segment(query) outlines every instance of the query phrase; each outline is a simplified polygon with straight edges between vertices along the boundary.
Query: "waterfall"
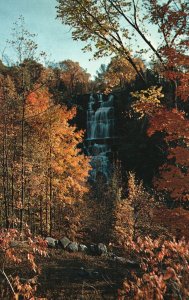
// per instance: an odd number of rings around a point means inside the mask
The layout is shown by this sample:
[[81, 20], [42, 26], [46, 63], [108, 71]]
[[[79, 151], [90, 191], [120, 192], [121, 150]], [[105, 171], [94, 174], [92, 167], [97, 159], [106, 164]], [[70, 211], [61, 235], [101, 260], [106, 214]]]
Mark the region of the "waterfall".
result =
[[91, 164], [92, 165], [91, 178], [95, 181], [99, 174], [105, 177], [106, 181], [110, 175], [111, 169], [110, 159], [111, 151], [111, 141], [114, 137], [115, 118], [114, 113], [114, 96], [112, 95], [107, 96], [100, 94], [95, 95], [91, 94], [89, 98], [88, 104], [87, 117], [87, 137], [88, 149], [89, 153], [92, 157]]

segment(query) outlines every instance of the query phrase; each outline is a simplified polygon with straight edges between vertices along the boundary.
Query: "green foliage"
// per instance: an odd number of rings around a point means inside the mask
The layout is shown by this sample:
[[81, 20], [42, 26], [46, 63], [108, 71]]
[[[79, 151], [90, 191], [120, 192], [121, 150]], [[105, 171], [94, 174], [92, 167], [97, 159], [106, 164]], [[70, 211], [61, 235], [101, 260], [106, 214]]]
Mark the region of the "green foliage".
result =
[[72, 27], [72, 36], [74, 40], [81, 40], [85, 42], [91, 41], [83, 50], [91, 50], [95, 45], [96, 51], [93, 57], [98, 58], [104, 55], [109, 55], [114, 54], [125, 57], [130, 63], [138, 74], [143, 78], [142, 71], [136, 67], [136, 65], [133, 60], [129, 47], [127, 47], [127, 42], [130, 37], [127, 27], [123, 27], [120, 23], [125, 21], [128, 22], [127, 13], [129, 12], [133, 13], [130, 1], [110, 1], [81, 0], [71, 1], [67, 1], [57, 0], [59, 4], [57, 8], [58, 16], [62, 21], [63, 23]]

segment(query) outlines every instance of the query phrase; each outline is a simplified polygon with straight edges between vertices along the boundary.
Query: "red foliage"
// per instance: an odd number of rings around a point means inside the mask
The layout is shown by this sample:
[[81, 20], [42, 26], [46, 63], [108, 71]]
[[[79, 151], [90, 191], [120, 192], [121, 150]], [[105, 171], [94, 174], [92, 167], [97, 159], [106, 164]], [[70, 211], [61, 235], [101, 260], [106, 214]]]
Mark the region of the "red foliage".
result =
[[[37, 277], [35, 276], [31, 279], [29, 279], [24, 283], [21, 282], [19, 276], [14, 277], [6, 275], [6, 269], [8, 265], [16, 265], [21, 263], [28, 264], [29, 269], [34, 271], [37, 274], [40, 270], [37, 266], [35, 261], [37, 253], [41, 255], [46, 256], [47, 252], [46, 253], [47, 243], [42, 238], [38, 237], [32, 238], [30, 231], [26, 225], [25, 231], [21, 233], [14, 229], [2, 229], [0, 232], [0, 270], [2, 274], [5, 278], [16, 300], [20, 298], [18, 297], [21, 296], [25, 299], [33, 299], [33, 295], [37, 288]], [[6, 297], [5, 295], [1, 294], [1, 296]]]
[[181, 207], [177, 208], [170, 209], [165, 206], [161, 206], [161, 207], [155, 209], [153, 215], [154, 221], [158, 226], [158, 224], [168, 229], [166, 230], [173, 236], [178, 239], [180, 239], [184, 237], [188, 242], [189, 240], [189, 211], [182, 208]]
[[149, 137], [157, 131], [160, 131], [165, 133], [164, 139], [169, 146], [168, 151], [167, 162], [160, 169], [160, 176], [155, 178], [154, 179], [154, 185], [160, 190], [164, 191], [169, 192], [172, 198], [178, 201], [189, 201], [189, 151], [188, 147], [189, 143], [189, 126], [188, 121], [184, 113], [176, 109], [168, 110], [164, 108], [158, 110], [153, 117], [150, 118], [150, 126], [148, 130]]
[[138, 268], [133, 269], [124, 282], [123, 287], [119, 292], [118, 300], [130, 300], [151, 299], [157, 300], [170, 299], [188, 299], [189, 295], [188, 280], [189, 282], [189, 251], [188, 249], [189, 245], [183, 240], [176, 242], [175, 240], [171, 241], [164, 241], [160, 239], [152, 240], [151, 238], [147, 237], [143, 239], [139, 238], [136, 243], [132, 241], [128, 241], [126, 247], [138, 263]]

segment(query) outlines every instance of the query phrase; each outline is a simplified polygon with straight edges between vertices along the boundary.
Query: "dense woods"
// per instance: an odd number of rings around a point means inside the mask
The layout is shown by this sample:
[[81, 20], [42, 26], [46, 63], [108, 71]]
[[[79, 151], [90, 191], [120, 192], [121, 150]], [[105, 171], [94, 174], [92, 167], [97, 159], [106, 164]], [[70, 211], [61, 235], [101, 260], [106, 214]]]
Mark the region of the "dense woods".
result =
[[83, 131], [77, 131], [75, 126], [68, 123], [75, 115], [77, 111], [73, 108], [68, 110], [65, 105], [61, 106], [53, 102], [53, 95], [49, 92], [48, 81], [48, 71], [41, 67], [40, 71], [37, 78], [32, 78], [31, 69], [27, 68], [32, 64], [32, 61], [24, 61], [21, 65], [9, 68], [1, 76], [1, 160], [2, 164], [1, 175], [1, 196], [3, 200], [1, 203], [1, 225], [8, 228], [14, 226], [15, 223], [19, 223], [21, 231], [24, 223], [28, 223], [34, 232], [39, 231], [48, 233], [52, 231], [53, 220], [57, 214], [55, 210], [61, 211], [61, 204], [70, 203], [75, 199], [79, 200], [86, 189], [85, 180], [88, 174], [89, 165], [88, 160], [80, 151], [76, 146], [82, 141]]
[[[110, 56], [110, 64], [101, 66], [93, 80], [88, 72], [81, 67], [79, 63], [68, 59], [55, 64], [43, 65], [42, 60], [45, 54], [38, 52], [38, 48], [34, 41], [35, 36], [26, 31], [23, 17], [20, 17], [13, 31], [13, 38], [9, 43], [17, 55], [17, 61], [12, 65], [7, 65], [3, 60], [0, 64], [0, 138], [0, 228], [1, 272], [9, 287], [9, 294], [14, 295], [15, 299], [31, 299], [36, 291], [37, 281], [24, 285], [18, 277], [12, 278], [6, 274], [6, 263], [20, 263], [27, 260], [34, 271], [38, 271], [35, 259], [38, 254], [46, 255], [47, 242], [43, 239], [49, 235], [59, 240], [63, 235], [79, 243], [105, 243], [108, 247], [109, 258], [121, 256], [122, 261], [127, 263], [122, 267], [127, 269], [129, 259], [131, 272], [124, 276], [117, 291], [117, 299], [188, 299], [189, 233], [188, 229], [189, 221], [189, 95], [189, 39], [189, 7], [185, 0], [172, 1], [150, 0], [141, 1], [83, 0], [65, 1], [57, 0], [57, 13], [62, 22], [72, 28], [73, 39], [87, 42], [84, 51], [92, 51], [96, 59], [105, 55]], [[117, 135], [119, 139], [111, 159], [112, 169], [110, 178], [106, 181], [100, 176], [93, 183], [90, 179], [91, 159], [87, 154], [84, 144], [86, 126], [77, 117], [86, 114], [87, 103], [83, 104], [82, 100], [91, 93], [114, 94], [117, 119]], [[25, 251], [15, 251], [12, 242], [25, 242]], [[150, 36], [151, 26], [155, 32]], [[146, 52], [149, 58], [145, 62]]]

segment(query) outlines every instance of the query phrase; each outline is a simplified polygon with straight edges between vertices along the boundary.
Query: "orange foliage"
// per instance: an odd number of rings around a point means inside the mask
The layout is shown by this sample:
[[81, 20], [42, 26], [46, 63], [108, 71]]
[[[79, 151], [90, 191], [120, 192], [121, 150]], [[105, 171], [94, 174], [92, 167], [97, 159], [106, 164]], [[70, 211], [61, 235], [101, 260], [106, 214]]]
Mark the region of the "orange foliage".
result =
[[[35, 161], [37, 156], [39, 166], [41, 160], [42, 164], [41, 174], [31, 174], [31, 191], [34, 190], [33, 195], [38, 196], [37, 195], [41, 194], [46, 174], [49, 176], [49, 168], [51, 175], [51, 181], [53, 192], [56, 196], [56, 199], [71, 204], [74, 198], [80, 199], [83, 193], [87, 191], [85, 182], [88, 175], [89, 165], [89, 159], [83, 155], [77, 145], [82, 142], [84, 134], [83, 130], [77, 131], [76, 126], [70, 125], [69, 121], [73, 119], [76, 114], [76, 107], [69, 110], [65, 106], [55, 105], [50, 105], [50, 95], [47, 88], [36, 87], [35, 91], [30, 93], [27, 99], [27, 104], [26, 108], [28, 108], [27, 115], [28, 119], [35, 130], [35, 139], [34, 143], [37, 143], [33, 159]], [[30, 122], [30, 117], [32, 118]]]
[[53, 222], [58, 223], [52, 214], [56, 209], [57, 219], [59, 219], [58, 214], [62, 214], [66, 202], [72, 204], [75, 200], [79, 201], [83, 195], [87, 190], [87, 179], [89, 167], [89, 159], [83, 155], [78, 147], [78, 143], [82, 143], [84, 132], [78, 131], [75, 125], [70, 126], [70, 121], [75, 117], [76, 113], [75, 107], [69, 110], [65, 107], [59, 105], [55, 105], [49, 90], [48, 82], [44, 77], [32, 84], [25, 85], [21, 92], [16, 83], [14, 75], [10, 76], [0, 76], [0, 97], [1, 111], [0, 115], [1, 119], [0, 126], [1, 147], [0, 158], [2, 166], [1, 171], [1, 179], [0, 186], [2, 199], [0, 213], [1, 225], [8, 227], [12, 225], [16, 219], [20, 220], [23, 214], [23, 222], [29, 223], [33, 231], [48, 232]]
[[82, 151], [76, 146], [83, 141], [82, 140], [84, 132], [82, 131], [76, 131], [76, 127], [69, 125], [68, 121], [74, 117], [76, 113], [76, 109], [69, 110], [65, 107], [56, 107], [53, 112], [53, 118], [49, 132], [43, 131], [44, 137], [46, 134], [49, 140], [52, 153], [51, 160], [50, 164], [54, 175], [53, 178], [53, 185], [56, 190], [57, 198], [69, 203], [73, 201], [73, 192], [79, 199], [83, 193], [87, 191], [86, 184], [86, 179], [88, 175], [89, 167], [89, 159], [79, 152]]
[[39, 85], [35, 85], [35, 86], [34, 90], [29, 93], [26, 100], [26, 117], [32, 117], [36, 115], [45, 111], [49, 106], [51, 101], [50, 100], [51, 95], [46, 87], [43, 87]]
[[66, 207], [80, 201], [84, 193], [88, 191], [87, 182], [89, 167], [89, 158], [82, 154], [78, 144], [82, 142], [84, 131], [77, 131], [75, 124], [70, 126], [69, 121], [75, 116], [76, 112], [75, 108], [68, 110], [65, 106], [53, 105], [39, 116], [33, 117], [31, 123], [32, 127], [32, 131], [30, 135], [30, 143], [28, 148], [27, 167], [27, 178], [28, 182], [27, 187], [29, 192], [31, 209], [36, 212], [36, 221], [37, 223], [39, 210], [41, 221], [40, 225], [41, 229], [48, 233], [52, 228], [52, 209], [54, 214], [53, 219], [53, 225], [55, 232], [58, 227], [60, 232], [64, 232], [65, 211], [69, 211]]

